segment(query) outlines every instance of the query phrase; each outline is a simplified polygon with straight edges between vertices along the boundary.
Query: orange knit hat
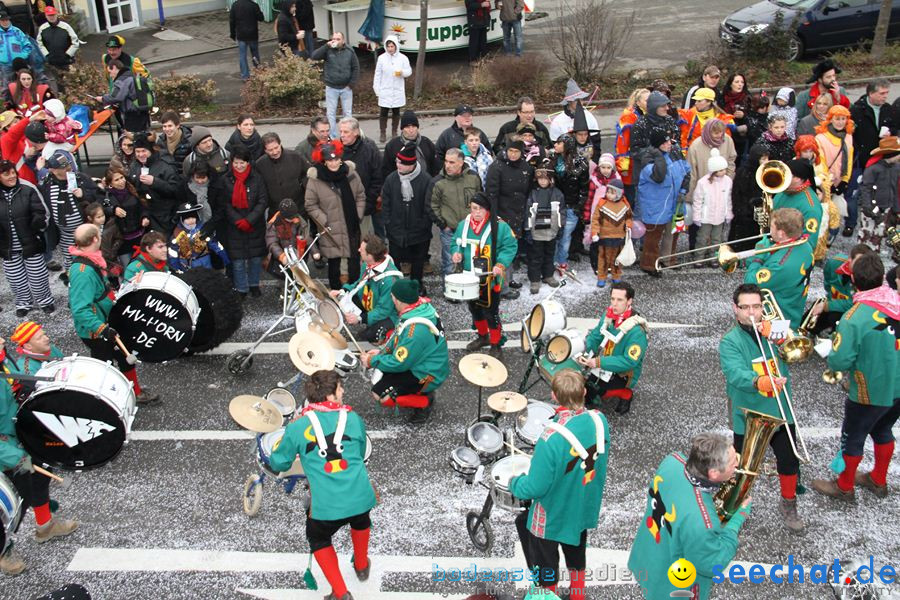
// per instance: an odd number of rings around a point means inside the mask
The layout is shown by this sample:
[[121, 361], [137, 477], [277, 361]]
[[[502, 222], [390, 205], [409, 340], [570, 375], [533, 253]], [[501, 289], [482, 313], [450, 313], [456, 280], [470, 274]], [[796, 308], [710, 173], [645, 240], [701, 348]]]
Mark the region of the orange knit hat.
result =
[[22, 346], [27, 343], [42, 329], [42, 325], [36, 323], [32, 321], [27, 321], [18, 325], [11, 336], [10, 340], [20, 346]]

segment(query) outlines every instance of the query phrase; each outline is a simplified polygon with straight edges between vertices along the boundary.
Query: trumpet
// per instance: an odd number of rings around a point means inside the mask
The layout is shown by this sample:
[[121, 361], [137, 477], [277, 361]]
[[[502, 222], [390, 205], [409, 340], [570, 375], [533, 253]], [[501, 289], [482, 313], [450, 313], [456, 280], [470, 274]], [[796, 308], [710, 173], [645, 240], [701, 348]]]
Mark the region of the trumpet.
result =
[[[756, 248], [736, 253], [728, 243], [718, 244], [679, 252], [658, 258], [655, 264], [656, 270], [662, 270], [680, 268], [686, 266], [714, 261], [724, 270], [730, 273], [740, 260], [786, 248], [790, 248], [808, 242], [802, 237], [794, 241], [782, 244], [776, 244], [763, 248]], [[713, 248], [718, 248], [715, 257], [710, 257], [669, 265], [661, 265], [662, 261], [667, 261], [675, 257], [688, 255], [699, 252], [703, 252]], [[769, 234], [764, 234], [736, 240], [729, 243], [735, 243], [765, 238]]]
[[757, 185], [763, 190], [762, 205], [754, 208], [754, 219], [758, 224], [762, 234], [769, 229], [769, 217], [773, 208], [773, 195], [782, 192], [790, 185], [791, 177], [789, 167], [783, 162], [776, 160], [769, 160], [759, 166], [755, 175]]
[[[789, 427], [785, 425], [785, 430], [794, 455], [803, 463], [810, 463], [810, 458], [797, 421], [791, 398], [786, 387], [781, 392], [774, 384], [774, 379], [782, 376], [777, 361], [773, 360], [771, 367], [765, 356], [762, 338], [757, 328], [757, 321], [751, 315], [751, 325], [758, 344], [763, 355], [763, 372], [772, 379], [774, 394], [781, 418], [786, 424], [788, 420], [787, 413], [794, 417], [796, 440]], [[776, 352], [771, 341], [766, 338], [766, 342], [771, 356], [775, 358]], [[798, 448], [798, 442], [803, 454]], [[769, 290], [763, 290], [764, 294]]]

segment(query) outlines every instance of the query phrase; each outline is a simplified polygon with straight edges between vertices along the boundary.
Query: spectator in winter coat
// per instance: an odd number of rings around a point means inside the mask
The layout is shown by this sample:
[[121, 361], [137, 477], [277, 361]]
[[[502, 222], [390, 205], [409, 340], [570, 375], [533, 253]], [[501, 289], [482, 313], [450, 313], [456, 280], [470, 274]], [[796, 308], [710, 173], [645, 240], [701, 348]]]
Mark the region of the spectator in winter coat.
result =
[[296, 17], [297, 13], [297, 3], [292, 1], [282, 3], [276, 22], [276, 26], [277, 42], [282, 52], [289, 52], [294, 55], [303, 56], [307, 53], [305, 43], [302, 52], [300, 49], [300, 42], [305, 39], [305, 32], [301, 31]]
[[161, 155], [171, 157], [176, 171], [179, 175], [183, 175], [183, 162], [192, 149], [192, 129], [182, 124], [178, 113], [171, 111], [165, 111], [160, 118], [162, 132], [157, 135], [157, 144]]
[[685, 95], [682, 109], [691, 109], [696, 102], [695, 96], [698, 89], [704, 88], [713, 90], [715, 97], [719, 95], [718, 85], [721, 79], [721, 73], [718, 67], [714, 65], [708, 65], [704, 70], [698, 83], [688, 89]]
[[518, 99], [517, 108], [517, 113], [514, 119], [503, 124], [498, 132], [491, 150], [495, 155], [507, 147], [508, 143], [512, 141], [516, 134], [518, 126], [523, 123], [531, 124], [535, 130], [535, 135], [540, 145], [547, 149], [551, 144], [551, 140], [549, 132], [546, 126], [541, 121], [536, 119], [536, 110], [534, 100], [526, 95]]
[[247, 148], [250, 154], [251, 162], [258, 160], [263, 154], [263, 147], [260, 134], [256, 131], [255, 122], [252, 116], [248, 114], [240, 114], [237, 120], [235, 130], [225, 145], [225, 149], [229, 154], [233, 154], [235, 147], [242, 145]]
[[19, 115], [24, 117], [29, 115], [46, 101], [54, 97], [49, 85], [35, 82], [34, 73], [30, 68], [25, 67], [17, 70], [15, 74], [15, 80], [9, 83], [3, 91], [6, 110], [13, 110]]
[[762, 145], [767, 148], [767, 153], [770, 159], [786, 162], [794, 157], [793, 147], [794, 140], [786, 134], [787, 120], [785, 116], [780, 114], [770, 114], [767, 119], [767, 129], [755, 142]]
[[258, 22], [265, 21], [264, 16], [258, 4], [252, 0], [236, 0], [231, 6], [229, 13], [230, 38], [237, 42], [239, 52], [240, 74], [242, 80], [246, 81], [251, 76], [247, 58], [248, 49], [251, 53], [254, 67], [258, 66], [261, 62], [259, 51], [259, 41]]
[[829, 94], [825, 94], [817, 97], [813, 104], [811, 112], [798, 121], [796, 132], [798, 137], [802, 135], [810, 135], [814, 136], [816, 127], [827, 118], [827, 112], [834, 104], [833, 97]]
[[[650, 141], [651, 133], [658, 132], [665, 137], [672, 140], [675, 147], [672, 152], [680, 151], [679, 142], [680, 138], [678, 126], [674, 118], [669, 115], [669, 99], [663, 92], [651, 92], [647, 100], [647, 111], [638, 118], [631, 130], [630, 149], [633, 177], [633, 184], [637, 185], [646, 162], [651, 160], [648, 153], [654, 149]], [[633, 201], [634, 210], [639, 211], [640, 194], [638, 190]]]
[[397, 170], [389, 175], [385, 181], [382, 193], [382, 215], [389, 244], [389, 251], [394, 261], [411, 263], [410, 277], [413, 280], [422, 282], [424, 266], [430, 245], [432, 225], [427, 206], [427, 199], [431, 178], [418, 161], [415, 145], [409, 142], [397, 155]]
[[857, 188], [860, 176], [871, 156], [871, 151], [879, 147], [879, 139], [887, 135], [896, 135], [900, 129], [900, 115], [896, 114], [893, 107], [887, 102], [890, 85], [889, 81], [882, 79], [868, 82], [866, 89], [866, 94], [860, 97], [851, 107], [851, 118], [855, 126], [855, 130], [853, 135], [855, 160], [847, 192], [848, 197], [852, 198], [851, 202], [855, 203], [855, 192]]
[[559, 103], [564, 107], [562, 111], [554, 117], [549, 128], [550, 140], [554, 142], [558, 140], [559, 136], [574, 131], [576, 114], [580, 111], [584, 114], [586, 128], [590, 133], [591, 144], [593, 145], [593, 156], [599, 156], [601, 152], [601, 136], [600, 129], [595, 116], [589, 111], [585, 111], [581, 104], [581, 100], [588, 98], [589, 94], [581, 89], [573, 79], [568, 79], [564, 99]]
[[523, 159], [534, 168], [541, 164], [546, 157], [546, 150], [540, 143], [536, 135], [536, 129], [532, 123], [520, 123], [517, 128], [516, 133], [516, 138], [524, 143]]
[[41, 154], [47, 159], [57, 150], [62, 149], [69, 155], [76, 141], [76, 134], [82, 130], [82, 124], [66, 114], [65, 106], [60, 100], [54, 98], [44, 101], [44, 108], [48, 119], [44, 122], [47, 132], [48, 142]]
[[513, 53], [513, 42], [512, 37], [515, 36], [515, 56], [521, 57], [523, 48], [522, 27], [522, 21], [525, 5], [524, 0], [511, 0], [500, 5], [500, 19], [503, 32], [503, 36], [504, 54], [508, 55]]
[[310, 124], [310, 131], [307, 136], [295, 148], [309, 164], [313, 164], [312, 154], [317, 145], [330, 140], [330, 127], [327, 117], [323, 116], [314, 117]]
[[[763, 193], [757, 184], [755, 175], [759, 166], [768, 160], [767, 148], [761, 144], [754, 144], [748, 152], [747, 158], [737, 170], [732, 189], [732, 196], [733, 218], [728, 238], [730, 242], [758, 235], [761, 231], [754, 217], [754, 208], [761, 206]], [[735, 251], [748, 250], [754, 246], [753, 240], [730, 244]]]
[[309, 58], [315, 50], [315, 37], [314, 33], [315, 27], [315, 22], [312, 3], [311, 0], [296, 0], [297, 11], [296, 14], [296, 20], [300, 30], [303, 35], [305, 50], [300, 53], [305, 58]]
[[624, 186], [620, 180], [611, 180], [607, 186], [605, 196], [597, 205], [591, 217], [590, 226], [591, 239], [598, 246], [597, 266], [596, 270], [597, 280], [596, 287], [604, 288], [609, 278], [613, 284], [622, 280], [622, 267], [615, 261], [625, 245], [626, 237], [633, 224], [633, 215], [629, 203], [624, 197]]
[[483, 132], [475, 127], [468, 127], [465, 134], [464, 141], [459, 147], [463, 154], [467, 165], [482, 181], [482, 187], [486, 184], [487, 173], [490, 166], [494, 161], [494, 157], [482, 141]]
[[703, 87], [694, 92], [694, 104], [692, 108], [679, 111], [681, 130], [681, 148], [689, 148], [692, 142], [699, 137], [705, 124], [713, 119], [722, 121], [726, 125], [728, 135], [732, 135], [736, 130], [733, 117], [725, 112], [715, 104], [715, 92], [708, 88]]
[[[599, 202], [606, 197], [606, 188], [611, 180], [622, 180], [615, 168], [615, 161], [611, 153], [603, 153], [591, 173], [589, 186], [588, 199], [585, 203], [585, 207], [581, 217], [585, 223], [589, 223]], [[599, 249], [599, 244], [592, 241], [591, 227], [584, 227], [582, 242], [583, 247], [589, 248], [592, 269], [596, 272], [597, 268], [597, 260]], [[624, 198], [631, 204], [629, 199], [623, 194]], [[623, 186], [623, 190], [627, 190], [627, 186]]]
[[[565, 227], [558, 241], [555, 262], [562, 269], [568, 268], [569, 262], [577, 262], [582, 234], [579, 226], [583, 227], [585, 221], [581, 216], [587, 201], [590, 182], [590, 165], [578, 152], [574, 137], [565, 133], [556, 142], [551, 158], [552, 165], [554, 169], [556, 185], [564, 194], [566, 205]], [[578, 236], [574, 248], [572, 244], [576, 235]]]
[[149, 212], [146, 203], [139, 199], [137, 190], [132, 183], [128, 180], [126, 171], [120, 167], [111, 167], [106, 171], [104, 180], [106, 195], [103, 201], [104, 209], [111, 212], [111, 217], [117, 228], [121, 237], [121, 243], [112, 250], [123, 268], [128, 265], [135, 246], [138, 246], [141, 239], [150, 226]]
[[408, 58], [399, 51], [399, 42], [397, 37], [393, 35], [387, 35], [384, 41], [385, 52], [381, 54], [378, 58], [373, 79], [373, 87], [380, 109], [379, 121], [380, 133], [380, 142], [384, 143], [387, 139], [387, 119], [389, 110], [392, 116], [391, 133], [392, 138], [397, 135], [400, 110], [406, 104], [405, 91], [405, 79], [411, 75], [412, 71]]
[[855, 125], [850, 116], [850, 111], [842, 106], [833, 106], [828, 112], [826, 119], [817, 129], [816, 141], [823, 160], [831, 175], [831, 198], [845, 220], [845, 238], [851, 234], [857, 217], [857, 206], [847, 195], [854, 162], [854, 135]]
[[112, 94], [114, 79], [109, 76], [107, 69], [109, 63], [113, 60], [118, 60], [123, 64], [125, 69], [129, 70], [135, 75], [149, 76], [149, 72], [138, 57], [130, 55], [123, 50], [125, 43], [125, 38], [118, 35], [112, 35], [108, 39], [105, 45], [106, 51], [101, 58], [103, 69], [108, 81], [108, 90]]
[[450, 251], [457, 225], [469, 214], [469, 204], [472, 197], [482, 189], [481, 179], [466, 165], [462, 151], [451, 147], [445, 155], [444, 169], [432, 179], [428, 193], [426, 208], [432, 221], [439, 229], [442, 243], [442, 271], [445, 276], [453, 272], [453, 265]]
[[[647, 100], [651, 92], [645, 88], [637, 88], [631, 95], [617, 123], [616, 129], [615, 152], [615, 169], [621, 177], [625, 191], [625, 196], [630, 202], [634, 202], [634, 193], [636, 185], [631, 155], [630, 141], [633, 127], [639, 118], [644, 115], [647, 109]], [[606, 196], [604, 191], [601, 197]]]
[[238, 146], [233, 154], [230, 171], [223, 178], [226, 193], [231, 197], [226, 204], [223, 241], [231, 262], [231, 275], [234, 288], [245, 298], [248, 293], [254, 297], [262, 296], [259, 285], [262, 266], [262, 258], [266, 255], [265, 230], [266, 190], [262, 178], [254, 171], [250, 161], [250, 154], [246, 148]]
[[846, 94], [846, 90], [837, 83], [837, 75], [841, 73], [841, 69], [836, 65], [832, 59], [825, 59], [814, 66], [811, 77], [806, 83], [814, 84], [808, 89], [800, 92], [796, 98], [797, 115], [800, 120], [809, 113], [813, 104], [818, 96], [826, 93], [832, 96], [835, 105], [839, 105], [849, 109], [852, 104]]
[[360, 264], [359, 249], [362, 234], [361, 225], [366, 205], [365, 189], [351, 161], [344, 162], [341, 158], [343, 148], [340, 139], [320, 144], [313, 153], [314, 165], [308, 170], [305, 198], [305, 208], [313, 223], [320, 228], [327, 227], [330, 233], [322, 237], [318, 243], [328, 263], [329, 284], [332, 290], [341, 289], [341, 258], [348, 258], [348, 281], [356, 281], [359, 277]]
[[[484, 190], [493, 205], [497, 217], [505, 221], [519, 241], [519, 255], [526, 253], [522, 235], [526, 213], [526, 205], [534, 180], [534, 169], [523, 159], [524, 145], [519, 139], [510, 143], [505, 152], [489, 167]], [[519, 295], [517, 288], [521, 287], [521, 283], [515, 281], [515, 265], [510, 264], [503, 282], [502, 297], [514, 299]]]
[[[720, 155], [718, 149], [714, 148], [710, 150], [706, 172], [694, 187], [692, 198], [694, 225], [698, 226], [697, 246], [701, 247], [721, 244], [724, 240], [733, 218], [731, 195], [732, 179], [728, 174], [728, 161]], [[712, 250], [707, 250], [700, 258], [707, 258], [713, 256]], [[693, 182], [693, 172], [691, 176]]]
[[[707, 121], [700, 136], [691, 143], [687, 156], [687, 160], [691, 170], [691, 186], [689, 190], [688, 198], [691, 199], [697, 182], [708, 173], [707, 169], [712, 151], [716, 150], [719, 156], [727, 162], [727, 176], [733, 180], [735, 172], [736, 153], [732, 137], [726, 134], [726, 125], [718, 120], [714, 119]], [[689, 227], [689, 245], [691, 249], [695, 248], [698, 229], [697, 224], [691, 223]], [[672, 252], [677, 246], [678, 234], [673, 234]], [[687, 221], [692, 221], [691, 215], [686, 215]]]
[[[473, 127], [473, 118], [474, 110], [470, 105], [462, 104], [456, 107], [454, 113], [454, 123], [440, 134], [435, 145], [435, 165], [443, 164], [444, 156], [447, 149], [455, 147], [460, 148], [464, 142], [468, 134], [467, 130]], [[480, 142], [486, 148], [490, 148], [490, 142], [486, 135], [481, 130], [477, 130], [480, 138]]]
[[224, 237], [226, 213], [226, 206], [229, 201], [229, 191], [226, 191], [223, 178], [219, 177], [211, 178], [211, 173], [206, 163], [198, 163], [193, 166], [191, 172], [180, 182], [176, 195], [179, 206], [184, 204], [197, 205], [201, 207], [199, 217], [204, 224], [205, 231], [210, 234], [215, 233], [220, 240]]
[[208, 128], [196, 125], [193, 130], [191, 138], [192, 151], [185, 158], [182, 164], [182, 173], [189, 173], [195, 163], [204, 163], [210, 168], [210, 177], [216, 177], [225, 174], [229, 169], [229, 163], [230, 153], [219, 146], [218, 142], [214, 140]]
[[324, 60], [323, 79], [325, 86], [326, 113], [330, 127], [332, 139], [339, 136], [336, 120], [338, 101], [340, 101], [344, 117], [352, 117], [353, 91], [352, 89], [359, 77], [359, 62], [353, 49], [346, 46], [343, 32], [336, 31], [332, 35], [331, 40], [312, 54], [312, 60]]
[[135, 160], [129, 169], [129, 179], [137, 190], [139, 197], [148, 198], [148, 210], [152, 228], [168, 238], [174, 225], [174, 217], [177, 200], [176, 193], [179, 183], [179, 177], [175, 172], [174, 165], [156, 151], [151, 133], [143, 132], [135, 136]]
[[[465, 0], [465, 4], [469, 29], [468, 53], [469, 63], [473, 63], [479, 59], [487, 53], [487, 31], [491, 23], [491, 12], [492, 4], [490, 0]], [[439, 159], [443, 162], [443, 154]]]
[[739, 72], [732, 72], [727, 79], [719, 103], [724, 112], [733, 116], [736, 129], [732, 134], [738, 159], [738, 165], [742, 156], [746, 155], [748, 142], [747, 135], [748, 128], [746, 118], [750, 108], [750, 94], [746, 76]]
[[265, 154], [255, 161], [255, 169], [262, 177], [266, 185], [268, 214], [272, 215], [279, 210], [278, 207], [285, 198], [291, 198], [299, 209], [303, 204], [303, 181], [310, 164], [296, 151], [283, 148], [280, 138], [277, 133], [271, 132], [263, 135], [261, 139]]
[[562, 192], [553, 185], [553, 168], [550, 160], [546, 159], [535, 169], [535, 178], [536, 184], [529, 195], [525, 228], [529, 232], [532, 242], [528, 252], [528, 277], [531, 295], [539, 293], [542, 281], [552, 288], [560, 287], [554, 276], [554, 257], [556, 252], [557, 238], [564, 226], [566, 217], [565, 200]]
[[28, 119], [20, 119], [11, 111], [0, 114], [0, 127], [4, 130], [0, 138], [0, 156], [18, 165], [18, 174], [21, 179], [35, 185], [37, 184], [37, 162], [47, 142], [46, 128], [43, 122], [47, 118], [45, 112], [42, 110], [32, 114]]
[[74, 60], [76, 54], [82, 42], [69, 24], [61, 20], [55, 7], [48, 5], [45, 9], [46, 22], [37, 30], [36, 40], [40, 51], [44, 57], [50, 71], [59, 85], [61, 81], [61, 73], [67, 71]]
[[385, 179], [390, 173], [396, 170], [396, 154], [409, 142], [413, 142], [416, 146], [417, 155], [420, 162], [428, 173], [434, 177], [440, 169], [440, 165], [435, 164], [435, 145], [430, 139], [420, 133], [418, 119], [414, 111], [408, 109], [401, 115], [400, 124], [400, 135], [391, 139], [384, 147], [382, 166], [382, 175]]
[[21, 29], [12, 25], [10, 14], [4, 6], [0, 11], [0, 76], [2, 76], [2, 85], [4, 86], [14, 79], [13, 61], [18, 58], [29, 62], [32, 49], [31, 40]]
[[881, 251], [881, 243], [887, 227], [891, 224], [892, 219], [895, 225], [898, 220], [898, 184], [900, 180], [900, 139], [896, 136], [888, 136], [881, 140], [878, 148], [873, 149], [869, 160], [863, 173], [859, 199], [860, 221], [859, 242], [866, 244], [877, 252]]
[[769, 111], [769, 115], [784, 115], [786, 122], [786, 134], [792, 139], [796, 139], [796, 128], [798, 120], [795, 105], [795, 98], [794, 89], [787, 87], [781, 87], [776, 94], [775, 100]]
[[133, 133], [144, 131], [148, 129], [150, 124], [149, 111], [138, 108], [135, 104], [137, 92], [132, 71], [125, 69], [123, 63], [118, 60], [111, 60], [107, 65], [106, 69], [113, 86], [110, 93], [94, 97], [94, 101], [108, 105], [114, 105], [116, 109], [116, 118], [124, 129]]
[[359, 127], [359, 123], [354, 117], [344, 117], [339, 124], [340, 139], [343, 145], [343, 160], [352, 162], [360, 179], [366, 190], [366, 208], [365, 215], [371, 215], [376, 234], [384, 239], [383, 223], [377, 211], [377, 205], [383, 182], [381, 175], [382, 161], [381, 154], [374, 141], [364, 136]]
[[298, 208], [292, 198], [284, 198], [267, 222], [265, 239], [270, 259], [269, 272], [283, 277], [281, 270], [273, 267], [273, 261], [281, 265], [287, 265], [288, 257], [284, 249], [293, 248], [300, 257], [309, 241], [309, 228], [301, 217]]

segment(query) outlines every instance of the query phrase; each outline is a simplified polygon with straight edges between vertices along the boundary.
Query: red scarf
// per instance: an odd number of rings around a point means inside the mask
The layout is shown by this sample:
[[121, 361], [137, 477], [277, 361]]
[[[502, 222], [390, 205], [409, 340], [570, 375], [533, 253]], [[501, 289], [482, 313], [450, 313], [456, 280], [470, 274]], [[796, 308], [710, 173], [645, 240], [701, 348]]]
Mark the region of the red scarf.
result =
[[320, 412], [332, 412], [342, 410], [353, 411], [350, 406], [326, 400], [320, 403], [312, 403], [302, 409], [300, 416], [302, 416], [311, 411]]
[[73, 245], [69, 247], [69, 253], [73, 256], [81, 257], [89, 260], [98, 266], [104, 274], [107, 272], [107, 264], [99, 249], [95, 251], [88, 251]]
[[843, 263], [836, 269], [836, 273], [840, 275], [844, 275], [849, 277], [852, 276], [851, 267], [851, 260], [848, 259]]
[[632, 309], [626, 310], [622, 315], [618, 315], [614, 312], [612, 307], [608, 307], [606, 314], [606, 317], [612, 321], [614, 326], [618, 328], [625, 319], [629, 318], [632, 314]]
[[405, 309], [401, 312], [400, 312], [398, 316], [406, 313], [418, 307], [423, 304], [430, 303], [430, 299], [425, 297], [420, 297], [415, 303], [411, 304]]
[[232, 194], [232, 206], [237, 209], [248, 209], [249, 207], [246, 187], [245, 184], [248, 177], [251, 171], [251, 167], [249, 164], [243, 173], [238, 172], [233, 165], [231, 169], [233, 175], [235, 178], [235, 182]]
[[474, 218], [470, 219], [470, 223], [472, 230], [476, 235], [480, 234], [485, 225], [489, 222], [490, 216], [490, 212], [486, 210], [485, 218], [480, 222], [476, 222]]
[[167, 264], [167, 260], [157, 261], [149, 255], [143, 251], [136, 247], [136, 251], [133, 256], [133, 258], [140, 258], [148, 265], [153, 267], [157, 271], [163, 271]]

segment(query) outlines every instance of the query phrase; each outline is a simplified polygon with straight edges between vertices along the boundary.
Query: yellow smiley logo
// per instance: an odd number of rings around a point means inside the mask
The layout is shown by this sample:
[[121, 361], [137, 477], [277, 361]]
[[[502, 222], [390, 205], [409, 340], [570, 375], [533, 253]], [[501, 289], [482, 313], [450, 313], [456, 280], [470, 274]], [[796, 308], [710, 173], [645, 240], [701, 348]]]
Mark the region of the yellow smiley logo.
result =
[[818, 228], [818, 220], [814, 218], [811, 218], [806, 221], [806, 230], [811, 233], [817, 232]]
[[688, 588], [693, 584], [696, 578], [696, 569], [692, 563], [681, 557], [669, 567], [667, 574], [671, 584], [678, 588]]
[[406, 347], [401, 347], [396, 350], [395, 355], [396, 359], [401, 362], [405, 361], [408, 356], [408, 351]]
[[769, 281], [771, 277], [771, 272], [767, 269], [762, 269], [758, 271], [756, 277], [758, 285], [759, 284], [765, 283]]

